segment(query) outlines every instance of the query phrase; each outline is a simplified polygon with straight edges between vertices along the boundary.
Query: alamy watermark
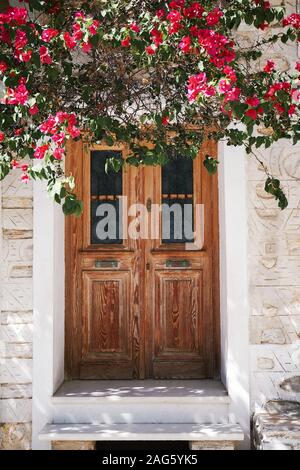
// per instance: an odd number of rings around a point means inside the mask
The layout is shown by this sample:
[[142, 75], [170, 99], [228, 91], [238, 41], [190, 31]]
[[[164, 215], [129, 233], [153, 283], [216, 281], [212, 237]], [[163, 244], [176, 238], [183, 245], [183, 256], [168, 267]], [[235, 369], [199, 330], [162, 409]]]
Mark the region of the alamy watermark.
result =
[[123, 240], [131, 239], [136, 240], [143, 239], [162, 240], [166, 243], [184, 243], [186, 250], [198, 250], [203, 248], [204, 244], [204, 205], [200, 204], [195, 205], [191, 202], [187, 203], [181, 201], [172, 203], [152, 204], [150, 208], [143, 204], [138, 203], [129, 206], [127, 197], [123, 196], [118, 199], [118, 204], [113, 203], [106, 201], [99, 204], [95, 211], [96, 221], [96, 237], [99, 243], [103, 242], [107, 243], [111, 240], [115, 240], [119, 238]]

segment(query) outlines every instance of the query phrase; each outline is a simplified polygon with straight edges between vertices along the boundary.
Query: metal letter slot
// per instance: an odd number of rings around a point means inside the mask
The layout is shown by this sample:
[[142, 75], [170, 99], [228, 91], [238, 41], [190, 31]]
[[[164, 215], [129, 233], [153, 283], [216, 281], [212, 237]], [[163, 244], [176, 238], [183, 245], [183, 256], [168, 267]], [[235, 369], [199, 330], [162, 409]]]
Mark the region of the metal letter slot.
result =
[[187, 268], [191, 266], [190, 262], [187, 260], [167, 260], [166, 265], [167, 268]]
[[95, 263], [95, 268], [107, 268], [105, 269], [114, 268], [118, 268], [119, 264], [117, 260], [96, 260]]

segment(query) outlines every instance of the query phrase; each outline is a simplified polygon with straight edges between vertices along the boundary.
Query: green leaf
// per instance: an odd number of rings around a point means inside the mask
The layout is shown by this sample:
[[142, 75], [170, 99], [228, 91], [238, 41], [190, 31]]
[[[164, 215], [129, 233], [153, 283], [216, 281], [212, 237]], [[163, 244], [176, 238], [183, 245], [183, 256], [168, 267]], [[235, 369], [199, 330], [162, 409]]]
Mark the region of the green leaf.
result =
[[63, 206], [63, 211], [64, 215], [68, 216], [70, 215], [74, 215], [78, 217], [82, 214], [83, 210], [83, 205], [82, 201], [77, 200], [76, 196], [72, 194], [66, 197]]
[[208, 173], [212, 175], [216, 174], [218, 169], [219, 161], [212, 157], [208, 155], [206, 155], [204, 162], [203, 161], [204, 166], [208, 172]]
[[288, 208], [288, 202], [287, 198], [280, 185], [280, 181], [279, 180], [272, 177], [269, 177], [266, 181], [265, 186], [265, 190], [267, 193], [272, 195], [278, 202], [278, 207], [282, 210], [284, 210], [287, 206]]

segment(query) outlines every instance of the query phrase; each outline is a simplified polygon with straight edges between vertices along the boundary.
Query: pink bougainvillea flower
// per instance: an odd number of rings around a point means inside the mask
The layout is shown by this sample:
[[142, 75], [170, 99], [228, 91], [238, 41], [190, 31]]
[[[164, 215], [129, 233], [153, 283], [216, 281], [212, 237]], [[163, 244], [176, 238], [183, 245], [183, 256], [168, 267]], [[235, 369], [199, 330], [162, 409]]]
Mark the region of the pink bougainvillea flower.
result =
[[19, 164], [14, 158], [11, 162], [11, 167], [12, 169], [16, 169], [19, 168]]
[[275, 64], [274, 61], [270, 60], [268, 60], [266, 65], [265, 66], [263, 70], [264, 72], [268, 73], [272, 72], [275, 68]]
[[200, 74], [194, 75], [189, 78], [188, 83], [188, 98], [191, 103], [195, 101], [198, 97], [200, 95], [202, 95], [208, 97], [212, 96], [216, 94], [216, 90], [215, 89], [212, 85], [208, 85], [206, 73], [202, 72]]
[[74, 139], [80, 137], [81, 133], [81, 131], [74, 125], [69, 125], [67, 130], [68, 130], [69, 135]]
[[171, 10], [167, 16], [167, 19], [172, 23], [179, 23], [182, 18], [182, 16], [179, 11], [175, 10]]
[[130, 27], [130, 28], [133, 32], [138, 33], [142, 30], [141, 29], [138, 25], [137, 23], [131, 23], [129, 27]]
[[8, 67], [6, 63], [7, 62], [1, 61], [0, 62], [0, 73], [4, 74], [7, 71]]
[[202, 18], [204, 11], [204, 9], [202, 5], [198, 2], [193, 2], [191, 5], [183, 9], [183, 16], [191, 19], [196, 18]]
[[21, 176], [21, 181], [24, 183], [28, 183], [30, 179], [28, 174], [27, 173], [23, 173]]
[[189, 53], [191, 50], [191, 38], [189, 36], [184, 36], [179, 44], [179, 47], [182, 51], [184, 53]]
[[5, 137], [5, 135], [1, 130], [0, 132], [0, 143], [4, 141]]
[[50, 55], [49, 54], [49, 49], [45, 46], [40, 46], [39, 53], [40, 51], [40, 59], [42, 64], [46, 64], [48, 65], [52, 64], [53, 61]]
[[24, 105], [27, 103], [29, 94], [27, 89], [25, 85], [22, 83], [19, 85], [14, 89], [8, 88], [7, 91], [6, 97], [2, 100], [5, 104], [14, 105]]
[[51, 40], [59, 35], [59, 31], [57, 29], [49, 28], [47, 29], [45, 29], [42, 33], [42, 40], [47, 43], [51, 41]]
[[54, 150], [53, 155], [56, 160], [62, 160], [62, 159], [64, 156], [64, 149], [60, 147], [58, 147]]
[[169, 3], [169, 7], [172, 9], [179, 9], [183, 8], [185, 4], [185, 0], [174, 0]]
[[223, 15], [223, 13], [220, 9], [216, 7], [213, 11], [209, 12], [207, 16], [206, 17], [206, 22], [209, 26], [213, 26], [218, 24], [220, 20]]
[[291, 26], [295, 28], [296, 29], [300, 29], [300, 14], [294, 13], [285, 18], [284, 19], [282, 23], [284, 27], [287, 26]]
[[46, 156], [45, 155], [49, 148], [49, 144], [47, 144], [37, 147], [34, 153], [34, 157], [38, 159], [42, 159]]
[[30, 61], [32, 56], [32, 52], [34, 52], [30, 49], [25, 52], [21, 52], [18, 56], [19, 60], [22, 62], [26, 63]]
[[27, 37], [26, 32], [21, 30], [17, 30], [16, 32], [14, 44], [15, 49], [18, 50], [22, 49], [27, 45], [28, 41]]
[[77, 43], [76, 39], [72, 36], [71, 36], [69, 32], [65, 32], [63, 36], [65, 43], [66, 47], [71, 50], [75, 48], [77, 44]]
[[256, 120], [257, 118], [257, 111], [254, 109], [250, 109], [245, 112], [245, 116], [246, 116], [252, 119], [252, 120]]
[[156, 54], [156, 48], [153, 44], [153, 46], [148, 46], [145, 48], [146, 54], [151, 56], [152, 55]]
[[248, 104], [250, 106], [255, 107], [259, 106], [260, 102], [260, 100], [256, 97], [248, 97], [246, 100], [246, 104]]
[[240, 88], [236, 87], [234, 87], [226, 93], [225, 98], [225, 103], [231, 101], [235, 101], [239, 100], [239, 99], [241, 92]]
[[21, 167], [20, 167], [23, 172], [26, 172], [28, 169], [28, 164], [22, 164]]
[[222, 79], [219, 83], [219, 89], [220, 93], [225, 93], [229, 91], [232, 87], [232, 85], [228, 80]]
[[160, 9], [158, 10], [157, 10], [155, 14], [158, 19], [162, 19], [165, 18], [166, 14], [166, 11], [164, 9]]
[[34, 105], [33, 106], [29, 108], [29, 114], [32, 116], [36, 115], [37, 113], [38, 115], [39, 110], [38, 106], [36, 104]]
[[163, 34], [156, 28], [154, 28], [150, 33], [153, 39], [154, 44], [157, 48], [158, 47], [163, 43]]
[[66, 136], [64, 132], [59, 132], [61, 133], [55, 134], [53, 135], [52, 140], [56, 143], [58, 144], [56, 145], [62, 146], [65, 141]]
[[291, 116], [294, 114], [295, 114], [296, 110], [296, 106], [295, 104], [291, 104], [288, 111], [288, 115]]
[[121, 46], [125, 48], [128, 47], [130, 47], [131, 43], [131, 39], [130, 36], [128, 36], [121, 41]]
[[163, 126], [167, 126], [169, 123], [169, 118], [168, 116], [164, 116], [162, 119], [162, 124]]
[[96, 35], [98, 31], [100, 24], [101, 23], [97, 20], [94, 20], [91, 26], [88, 27], [90, 28], [88, 28], [91, 35]]
[[82, 50], [86, 53], [89, 53], [92, 49], [92, 44], [89, 42], [83, 42], [81, 45]]

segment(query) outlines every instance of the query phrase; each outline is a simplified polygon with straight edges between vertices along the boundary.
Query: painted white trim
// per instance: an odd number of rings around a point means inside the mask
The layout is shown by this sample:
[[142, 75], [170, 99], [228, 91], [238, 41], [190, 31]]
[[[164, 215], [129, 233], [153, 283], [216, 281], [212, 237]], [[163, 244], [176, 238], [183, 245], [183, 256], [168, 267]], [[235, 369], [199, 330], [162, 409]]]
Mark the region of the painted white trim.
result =
[[[247, 269], [247, 223], [245, 153], [241, 148], [234, 149], [220, 142], [219, 153], [221, 162], [219, 175], [220, 211], [221, 286], [222, 373], [222, 377], [231, 399], [230, 412], [232, 422], [238, 422], [243, 428], [246, 438], [244, 446], [249, 446], [250, 411], [249, 389], [248, 292]], [[64, 370], [64, 218], [60, 207], [52, 203], [48, 198], [43, 184], [35, 182], [34, 191], [34, 307], [33, 396], [33, 449], [48, 449], [49, 445], [38, 440], [38, 434], [47, 422], [52, 423], [54, 414], [54, 405], [50, 398], [63, 380]]]
[[44, 184], [37, 181], [34, 185], [34, 242], [33, 265], [33, 304], [34, 308], [33, 353], [33, 430], [32, 442], [33, 449], [46, 449], [50, 448], [48, 444], [42, 443], [38, 440], [38, 434], [43, 426], [52, 421], [53, 411], [51, 400], [52, 396], [64, 379], [64, 217], [60, 207], [52, 202], [48, 197]]
[[221, 305], [221, 372], [222, 380], [226, 387], [231, 400], [230, 410], [233, 423], [236, 419], [243, 428], [246, 438], [244, 444], [247, 448], [250, 444], [250, 411], [249, 324], [249, 312], [248, 297], [249, 293], [248, 276], [248, 234], [246, 192], [247, 188], [246, 167], [246, 151], [241, 147], [228, 146], [224, 141], [219, 143], [219, 157], [220, 161], [219, 178], [220, 233], [220, 265]]

